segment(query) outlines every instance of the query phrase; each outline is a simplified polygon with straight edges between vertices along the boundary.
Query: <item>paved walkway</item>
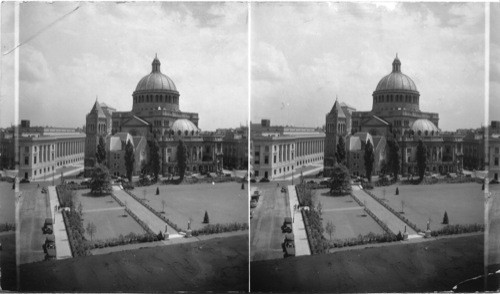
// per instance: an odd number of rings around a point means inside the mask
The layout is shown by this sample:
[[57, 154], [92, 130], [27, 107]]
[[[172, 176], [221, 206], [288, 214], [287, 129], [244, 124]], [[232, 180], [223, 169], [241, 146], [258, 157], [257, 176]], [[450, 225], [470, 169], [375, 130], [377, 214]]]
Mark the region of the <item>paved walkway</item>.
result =
[[295, 186], [289, 184], [288, 189], [289, 203], [290, 215], [292, 215], [293, 223], [293, 232], [295, 239], [295, 248], [296, 256], [307, 255], [311, 255], [311, 251], [310, 249], [304, 222], [301, 211], [294, 212], [294, 206], [298, 207], [299, 203], [297, 198]]
[[[305, 176], [310, 174], [314, 174], [319, 172], [319, 171], [323, 170], [323, 166], [321, 165], [308, 165], [310, 166], [306, 166], [306, 168], [312, 166], [317, 166], [312, 169], [308, 170], [302, 172], [302, 175]], [[290, 173], [283, 179], [278, 178], [274, 180], [276, 181], [289, 180], [292, 180], [292, 173]], [[301, 172], [299, 171], [294, 171], [293, 176], [294, 179], [300, 178], [301, 174]]]
[[118, 186], [113, 186], [113, 192], [114, 196], [118, 198], [122, 203], [126, 203], [127, 208], [131, 211], [141, 220], [154, 232], [157, 234], [161, 231], [161, 232], [165, 232], [165, 228], [168, 227], [169, 239], [177, 238], [181, 238], [185, 236], [180, 234], [179, 234], [162, 219], [156, 215], [134, 198], [124, 191]]
[[365, 209], [363, 208], [365, 207], [359, 206], [355, 207], [351, 207], [339, 208], [326, 209], [322, 209], [322, 212], [329, 212], [344, 211], [361, 210]]
[[48, 191], [50, 203], [49, 207], [51, 212], [51, 216], [54, 222], [53, 225], [53, 229], [55, 238], [56, 250], [56, 259], [66, 259], [72, 257], [70, 246], [67, 233], [65, 226], [63, 217], [62, 210], [56, 210], [55, 207], [59, 207], [60, 205], [57, 195], [56, 190], [54, 186], [49, 186]]
[[118, 207], [102, 208], [94, 209], [84, 210], [81, 212], [86, 213], [99, 212], [106, 211], [123, 210], [126, 208], [121, 206], [120, 206]]
[[387, 225], [387, 226], [395, 235], [399, 232], [403, 233], [406, 225], [408, 235], [408, 239], [419, 238], [423, 237], [410, 227], [398, 217], [388, 210], [384, 206], [374, 199], [358, 186], [353, 184], [353, 189], [352, 194], [363, 203], [365, 203], [368, 209], [374, 214], [383, 222]]

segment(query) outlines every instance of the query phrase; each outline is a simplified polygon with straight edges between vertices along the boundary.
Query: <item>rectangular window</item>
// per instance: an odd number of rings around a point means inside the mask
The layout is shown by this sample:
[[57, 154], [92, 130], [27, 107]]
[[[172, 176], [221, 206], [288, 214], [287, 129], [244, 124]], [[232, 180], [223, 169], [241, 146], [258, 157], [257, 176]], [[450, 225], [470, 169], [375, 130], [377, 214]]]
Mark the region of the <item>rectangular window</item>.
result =
[[265, 152], [269, 152], [269, 146], [266, 145], [265, 148]]
[[495, 147], [495, 153], [498, 154], [500, 153], [500, 148], [499, 147]]
[[258, 177], [259, 176], [259, 172], [257, 169], [255, 172], [255, 177]]
[[37, 162], [37, 157], [35, 154], [34, 159], [34, 164], [38, 163]]
[[276, 163], [277, 158], [275, 154], [273, 158], [273, 163]]
[[494, 165], [497, 166], [499, 165], [499, 158], [497, 157], [495, 157], [494, 161]]
[[29, 164], [29, 156], [25, 156], [24, 164], [27, 165]]
[[264, 162], [266, 164], [270, 163], [269, 162], [269, 159], [267, 155], [266, 155], [264, 159], [265, 159]]
[[25, 149], [25, 153], [28, 153], [29, 151], [29, 146], [27, 146], [23, 149]]

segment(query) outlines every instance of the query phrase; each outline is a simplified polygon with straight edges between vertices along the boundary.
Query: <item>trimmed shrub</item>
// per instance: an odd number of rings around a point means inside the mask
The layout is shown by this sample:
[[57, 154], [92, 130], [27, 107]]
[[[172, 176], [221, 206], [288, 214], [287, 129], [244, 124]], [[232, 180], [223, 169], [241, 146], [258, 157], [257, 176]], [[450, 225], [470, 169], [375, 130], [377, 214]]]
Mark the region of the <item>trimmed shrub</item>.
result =
[[442, 224], [447, 224], [445, 225], [449, 224], [449, 221], [448, 216], [446, 211], [445, 211], [443, 219]]
[[204, 224], [208, 224], [209, 222], [209, 217], [207, 211], [205, 211], [205, 213], [203, 221]]
[[0, 225], [0, 232], [11, 231], [15, 231], [15, 224], [11, 223], [3, 223], [1, 224]]
[[468, 233], [484, 231], [484, 224], [475, 224], [463, 225], [458, 224], [454, 225], [448, 225], [438, 230], [430, 232], [432, 236], [449, 235]]
[[399, 195], [399, 190], [397, 186], [395, 193], [395, 195]]
[[228, 232], [244, 230], [248, 230], [248, 224], [246, 223], [230, 223], [228, 224], [209, 224], [200, 229], [194, 230], [191, 232], [193, 236], [205, 235], [221, 233]]
[[159, 189], [159, 187], [157, 187], [156, 191], [156, 195], [159, 195], [160, 194]]

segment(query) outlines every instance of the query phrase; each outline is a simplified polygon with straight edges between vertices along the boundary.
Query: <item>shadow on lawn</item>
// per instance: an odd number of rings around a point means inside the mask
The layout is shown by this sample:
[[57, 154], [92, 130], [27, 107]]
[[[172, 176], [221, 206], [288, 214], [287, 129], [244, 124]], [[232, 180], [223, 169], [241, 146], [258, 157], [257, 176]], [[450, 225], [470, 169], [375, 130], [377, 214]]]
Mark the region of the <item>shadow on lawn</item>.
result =
[[110, 193], [96, 194], [90, 193], [92, 192], [89, 192], [80, 194], [82, 197], [97, 198], [101, 198], [104, 197], [109, 196], [112, 194]]

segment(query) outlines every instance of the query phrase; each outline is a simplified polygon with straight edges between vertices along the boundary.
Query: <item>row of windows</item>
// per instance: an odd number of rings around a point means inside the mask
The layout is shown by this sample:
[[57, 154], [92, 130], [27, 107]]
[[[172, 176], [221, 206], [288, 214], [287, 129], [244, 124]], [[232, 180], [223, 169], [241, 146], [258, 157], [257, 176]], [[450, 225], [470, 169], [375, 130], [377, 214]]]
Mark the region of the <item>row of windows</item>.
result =
[[134, 97], [133, 100], [134, 103], [154, 103], [152, 102], [161, 103], [168, 103], [179, 104], [179, 98], [178, 96], [170, 95], [140, 95]]
[[386, 103], [394, 102], [398, 102], [413, 103], [418, 104], [419, 102], [419, 97], [415, 95], [398, 95], [400, 94], [395, 95], [391, 94], [386, 94], [388, 95], [380, 95], [374, 96], [374, 102], [379, 103], [388, 102]]

